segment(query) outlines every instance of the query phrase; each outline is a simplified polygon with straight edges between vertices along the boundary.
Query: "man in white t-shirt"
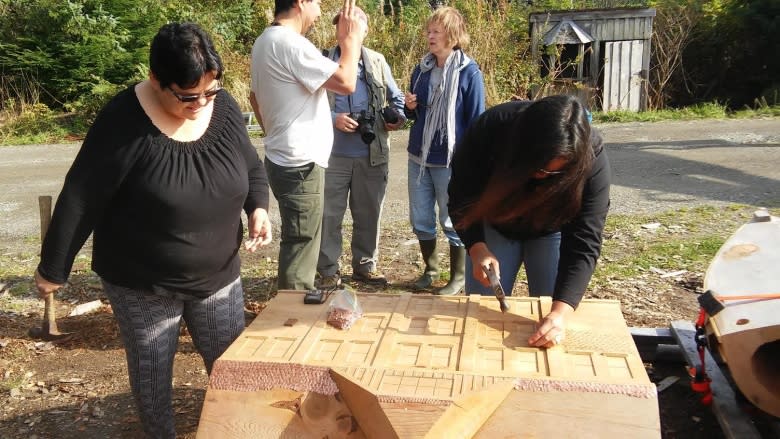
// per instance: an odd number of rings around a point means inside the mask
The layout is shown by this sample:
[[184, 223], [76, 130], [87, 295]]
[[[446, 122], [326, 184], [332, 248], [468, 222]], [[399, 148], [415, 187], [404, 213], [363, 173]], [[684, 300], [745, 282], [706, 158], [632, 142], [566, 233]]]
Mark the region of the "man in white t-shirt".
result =
[[332, 120], [326, 90], [342, 94], [354, 93], [365, 24], [355, 16], [355, 0], [344, 0], [337, 29], [337, 39], [342, 51], [341, 57], [337, 63], [325, 57], [304, 35], [321, 15], [320, 0], [275, 0], [274, 22], [257, 38], [252, 49], [250, 102], [257, 118], [264, 130], [265, 164], [272, 190], [279, 204], [280, 215], [282, 219], [277, 288], [304, 290], [313, 289], [321, 236], [321, 228], [324, 199], [324, 177], [333, 142]]

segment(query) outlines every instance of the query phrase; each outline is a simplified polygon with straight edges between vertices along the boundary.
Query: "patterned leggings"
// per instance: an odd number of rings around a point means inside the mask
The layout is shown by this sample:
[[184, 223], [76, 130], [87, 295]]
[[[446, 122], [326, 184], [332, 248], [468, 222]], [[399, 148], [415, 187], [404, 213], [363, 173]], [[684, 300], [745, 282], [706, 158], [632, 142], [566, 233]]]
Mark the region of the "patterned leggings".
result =
[[190, 333], [195, 347], [204, 360], [207, 372], [210, 373], [214, 362], [238, 336], [245, 327], [243, 292], [240, 277], [205, 299], [162, 296], [110, 284], [103, 280], [104, 290], [110, 302], [119, 327], [126, 353], [130, 385], [134, 396], [144, 430], [150, 438], [176, 438], [175, 421], [172, 403], [172, 381], [174, 357], [177, 349], [181, 318], [183, 317]]

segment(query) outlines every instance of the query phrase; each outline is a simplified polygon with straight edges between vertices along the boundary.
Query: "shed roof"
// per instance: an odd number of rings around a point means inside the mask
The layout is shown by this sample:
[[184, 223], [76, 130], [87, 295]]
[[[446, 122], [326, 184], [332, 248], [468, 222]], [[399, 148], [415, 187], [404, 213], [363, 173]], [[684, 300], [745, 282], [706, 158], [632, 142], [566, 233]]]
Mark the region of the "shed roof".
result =
[[574, 22], [568, 19], [564, 19], [558, 23], [546, 33], [543, 39], [543, 45], [568, 44], [582, 44], [594, 41], [594, 38]]
[[556, 22], [562, 19], [575, 19], [580, 22], [584, 20], [599, 19], [633, 18], [646, 17], [656, 17], [656, 10], [653, 8], [612, 8], [608, 9], [598, 9], [568, 10], [537, 12], [529, 14], [529, 21], [532, 23]]

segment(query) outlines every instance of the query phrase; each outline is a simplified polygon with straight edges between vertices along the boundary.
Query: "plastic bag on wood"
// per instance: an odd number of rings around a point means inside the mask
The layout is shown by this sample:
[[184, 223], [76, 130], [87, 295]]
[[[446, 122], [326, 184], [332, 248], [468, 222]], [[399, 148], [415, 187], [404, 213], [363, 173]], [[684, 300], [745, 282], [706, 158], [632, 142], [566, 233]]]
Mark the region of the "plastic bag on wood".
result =
[[336, 328], [346, 330], [350, 328], [362, 315], [362, 309], [358, 301], [357, 293], [348, 289], [343, 289], [335, 292], [333, 298], [330, 302], [327, 315], [327, 323]]

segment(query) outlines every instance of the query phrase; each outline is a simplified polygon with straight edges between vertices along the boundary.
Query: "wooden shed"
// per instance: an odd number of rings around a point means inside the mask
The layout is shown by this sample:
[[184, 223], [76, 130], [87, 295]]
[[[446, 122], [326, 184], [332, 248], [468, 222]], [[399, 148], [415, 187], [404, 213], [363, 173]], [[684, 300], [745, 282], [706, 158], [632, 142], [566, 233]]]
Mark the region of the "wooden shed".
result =
[[530, 32], [534, 59], [540, 59], [542, 76], [553, 76], [552, 84], [559, 90], [563, 88], [570, 92], [574, 91], [589, 102], [590, 106], [604, 111], [621, 110], [639, 111], [647, 108], [647, 83], [649, 67], [653, 18], [657, 14], [654, 8], [627, 8], [534, 13], [529, 16]]

